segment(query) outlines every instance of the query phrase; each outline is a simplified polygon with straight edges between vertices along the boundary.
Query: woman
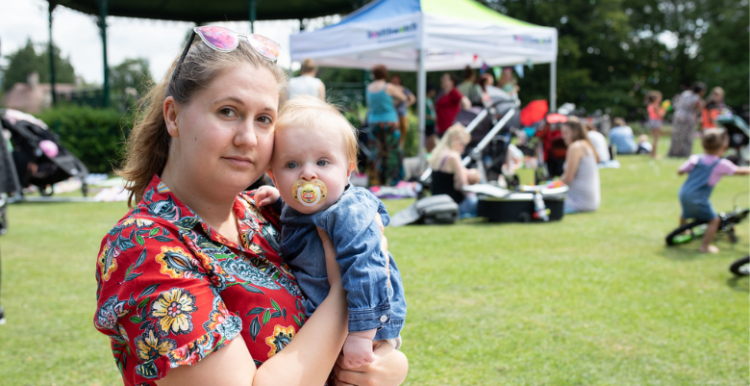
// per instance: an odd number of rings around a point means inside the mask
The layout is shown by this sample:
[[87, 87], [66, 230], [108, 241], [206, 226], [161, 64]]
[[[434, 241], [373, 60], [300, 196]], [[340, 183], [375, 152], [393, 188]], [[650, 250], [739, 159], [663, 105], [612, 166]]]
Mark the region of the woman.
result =
[[372, 70], [374, 81], [368, 85], [367, 90], [368, 111], [369, 139], [372, 167], [370, 169], [370, 185], [376, 185], [395, 186], [403, 177], [403, 149], [401, 145], [401, 138], [402, 134], [399, 124], [399, 120], [395, 105], [407, 100], [401, 87], [386, 82], [388, 75], [386, 67], [382, 65], [376, 65]]
[[145, 101], [145, 112], [128, 138], [125, 168], [121, 172], [137, 205], [105, 236], [97, 262], [97, 309], [94, 321], [96, 328], [110, 338], [114, 358], [126, 385], [194, 385], [217, 384], [290, 385], [323, 385], [334, 367], [336, 385], [372, 383], [398, 385], [406, 376], [406, 358], [387, 344], [376, 347], [377, 362], [368, 368], [348, 369], [335, 364], [347, 332], [347, 307], [331, 241], [323, 234], [331, 292], [312, 317], [305, 321], [301, 295], [295, 280], [280, 259], [278, 249], [278, 214], [273, 208], [258, 209], [251, 193], [243, 189], [262, 176], [269, 164], [273, 148], [273, 131], [281, 96], [286, 92], [284, 70], [272, 63], [274, 50], [266, 39], [250, 35], [259, 48], [258, 52], [243, 40], [236, 49], [224, 53], [208, 43], [218, 36], [220, 47], [231, 46], [234, 33], [223, 28], [206, 26], [195, 29], [204, 39], [186, 47], [173, 72], [152, 90]]
[[683, 92], [675, 103], [674, 107], [673, 128], [673, 132], [668, 156], [673, 157], [686, 157], [691, 156], [695, 130], [698, 123], [698, 115], [703, 107], [703, 103], [701, 99], [705, 91], [705, 85], [701, 82], [696, 82], [691, 89]]
[[701, 121], [702, 129], [717, 128], [718, 126], [717, 118], [725, 107], [724, 99], [725, 95], [723, 88], [717, 86], [712, 89], [705, 103], [705, 107], [702, 112], [702, 119]]
[[462, 72], [462, 77], [463, 81], [456, 87], [460, 93], [468, 98], [472, 106], [485, 107], [482, 98], [483, 91], [479, 84], [476, 81], [476, 72], [467, 65]]
[[293, 78], [289, 80], [289, 99], [297, 95], [308, 95], [316, 97], [322, 100], [325, 100], [325, 87], [322, 81], [315, 77], [317, 72], [317, 67], [312, 59], [307, 58], [303, 60], [300, 71], [300, 76]]
[[562, 137], [568, 148], [565, 163], [565, 170], [560, 180], [569, 187], [568, 195], [564, 204], [565, 213], [587, 212], [597, 210], [600, 204], [600, 183], [598, 167], [599, 158], [586, 133], [586, 129], [580, 120], [574, 117], [569, 117], [567, 122], [562, 127]]
[[391, 78], [391, 84], [400, 87], [406, 99], [395, 105], [399, 121], [399, 125], [401, 132], [401, 139], [400, 143], [403, 148], [409, 129], [408, 108], [413, 105], [416, 101], [414, 94], [407, 87], [403, 86], [401, 76], [395, 73]]
[[479, 175], [476, 169], [467, 169], [463, 164], [461, 158], [466, 146], [470, 142], [471, 138], [462, 124], [456, 123], [447, 130], [433, 151], [430, 160], [430, 166], [432, 170], [432, 195], [447, 194], [459, 205], [460, 216], [464, 218], [469, 217], [476, 217], [477, 209], [477, 197], [473, 194], [462, 192], [463, 186], [479, 183]]
[[436, 125], [438, 137], [442, 137], [443, 133], [452, 125], [461, 109], [467, 110], [471, 108], [471, 102], [457, 90], [455, 77], [449, 73], [444, 73], [441, 77], [441, 94], [438, 98], [435, 103], [436, 121]]

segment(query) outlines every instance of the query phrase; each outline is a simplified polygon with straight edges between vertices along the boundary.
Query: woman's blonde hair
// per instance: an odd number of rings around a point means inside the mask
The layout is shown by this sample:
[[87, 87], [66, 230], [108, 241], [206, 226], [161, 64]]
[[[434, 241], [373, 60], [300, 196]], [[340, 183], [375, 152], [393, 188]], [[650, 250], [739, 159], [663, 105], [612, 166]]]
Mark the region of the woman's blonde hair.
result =
[[582, 122], [579, 118], [572, 116], [562, 125], [568, 127], [572, 134], [572, 142], [570, 143], [580, 140], [585, 142], [589, 146], [592, 151], [597, 163], [601, 162], [595, 148], [592, 143], [589, 139], [587, 133], [588, 129]]
[[456, 123], [449, 127], [446, 131], [432, 152], [430, 159], [430, 167], [434, 170], [439, 170], [443, 159], [448, 152], [452, 151], [453, 145], [457, 141], [465, 146], [471, 141], [471, 137], [469, 133], [466, 132], [466, 128], [460, 123]]
[[342, 136], [344, 143], [344, 148], [348, 163], [356, 166], [357, 162], [358, 144], [356, 130], [342, 114], [336, 106], [309, 95], [298, 95], [286, 102], [280, 111], [275, 127], [276, 132], [280, 132], [291, 127], [300, 127], [309, 130], [333, 129]]
[[280, 105], [286, 92], [287, 76], [284, 70], [271, 61], [265, 59], [255, 52], [246, 41], [242, 40], [237, 48], [230, 52], [220, 52], [204, 44], [200, 39], [196, 39], [184, 60], [177, 76], [174, 80], [170, 79], [177, 61], [175, 60], [162, 81], [151, 88], [147, 95], [139, 103], [134, 127], [127, 139], [125, 149], [124, 166], [116, 172], [126, 181], [125, 188], [130, 191], [128, 203], [131, 207], [139, 202], [143, 196], [148, 185], [155, 174], [161, 174], [168, 160], [171, 138], [167, 131], [163, 113], [163, 103], [168, 96], [172, 96], [178, 105], [187, 105], [195, 93], [208, 87], [215, 78], [225, 69], [239, 63], [247, 63], [256, 68], [264, 68], [270, 71], [278, 82]]

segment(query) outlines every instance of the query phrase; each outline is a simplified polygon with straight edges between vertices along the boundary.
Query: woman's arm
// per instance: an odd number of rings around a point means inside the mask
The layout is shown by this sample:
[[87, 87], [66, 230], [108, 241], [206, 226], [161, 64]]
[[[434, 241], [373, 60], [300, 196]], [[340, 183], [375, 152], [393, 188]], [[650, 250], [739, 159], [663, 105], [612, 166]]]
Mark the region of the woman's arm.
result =
[[410, 93], [407, 95], [406, 106], [408, 107], [412, 105], [416, 102], [416, 99], [414, 93]]
[[470, 99], [465, 96], [464, 95], [461, 99], [461, 106], [462, 110], [467, 110], [471, 109], [472, 105]]
[[391, 96], [394, 100], [395, 103], [405, 102], [407, 98], [403, 91], [402, 87], [394, 85], [390, 83], [386, 83], [386, 93]]
[[319, 86], [319, 92], [318, 90], [319, 98], [324, 101], [325, 101], [326, 94], [324, 82], [320, 81]]
[[460, 157], [456, 152], [452, 151], [448, 157], [446, 164], [448, 171], [454, 173], [454, 188], [460, 192], [464, 185], [468, 185], [468, 177], [466, 168], [462, 164]]
[[567, 152], [565, 161], [566, 165], [565, 170], [563, 174], [560, 179], [564, 184], [568, 185], [574, 180], [580, 161], [583, 156], [583, 145], [580, 141], [576, 141], [569, 147]]
[[348, 319], [346, 295], [341, 285], [341, 278], [333, 244], [324, 232], [318, 230], [325, 250], [326, 264], [331, 290], [326, 298], [286, 347], [264, 363], [260, 368], [256, 368], [241, 336], [239, 336], [224, 349], [216, 352], [192, 366], [181, 366], [170, 371], [166, 377], [156, 383], [160, 385], [178, 385], [182, 386], [211, 384], [236, 385], [323, 385], [335, 363], [348, 332]]

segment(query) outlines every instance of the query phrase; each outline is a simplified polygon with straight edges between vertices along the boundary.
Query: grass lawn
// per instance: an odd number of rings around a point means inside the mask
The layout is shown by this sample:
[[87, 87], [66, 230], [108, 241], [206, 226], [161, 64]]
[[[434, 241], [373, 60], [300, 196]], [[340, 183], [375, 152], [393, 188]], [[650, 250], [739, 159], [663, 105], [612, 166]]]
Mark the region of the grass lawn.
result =
[[[453, 226], [416, 226], [387, 230], [390, 248], [402, 272], [409, 307], [403, 350], [411, 360], [407, 385], [747, 385], [750, 357], [748, 353], [749, 329], [748, 279], [734, 279], [727, 269], [730, 263], [749, 252], [750, 230], [746, 221], [738, 230], [740, 242], [732, 246], [724, 236], [719, 238], [720, 255], [699, 255], [697, 242], [676, 248], [666, 248], [662, 237], [677, 225], [680, 210], [676, 195], [683, 178], [674, 174], [681, 160], [650, 161], [647, 157], [620, 157], [623, 168], [602, 170], [602, 207], [597, 213], [566, 216], [561, 222], [545, 224], [490, 224], [469, 220]], [[95, 303], [94, 261], [102, 235], [126, 212], [124, 203], [17, 204], [9, 208], [10, 232], [0, 240], [3, 258], [2, 305], [6, 308], [7, 324], [0, 327], [0, 385], [115, 385], [121, 382], [105, 338], [91, 325]], [[731, 210], [734, 195], [748, 190], [748, 178], [724, 178], [712, 196], [717, 210]], [[410, 201], [387, 202], [391, 214], [408, 205]], [[747, 193], [737, 202], [747, 207]]]

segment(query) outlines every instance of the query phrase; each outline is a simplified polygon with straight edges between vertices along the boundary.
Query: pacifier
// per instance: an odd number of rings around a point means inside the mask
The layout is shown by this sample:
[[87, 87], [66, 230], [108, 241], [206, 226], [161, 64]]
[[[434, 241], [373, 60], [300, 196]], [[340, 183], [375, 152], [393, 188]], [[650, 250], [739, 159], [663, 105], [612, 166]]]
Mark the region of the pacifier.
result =
[[324, 200], [327, 194], [327, 187], [323, 181], [316, 179], [309, 181], [300, 179], [292, 185], [292, 197], [305, 206], [313, 206], [317, 204], [322, 200]]

